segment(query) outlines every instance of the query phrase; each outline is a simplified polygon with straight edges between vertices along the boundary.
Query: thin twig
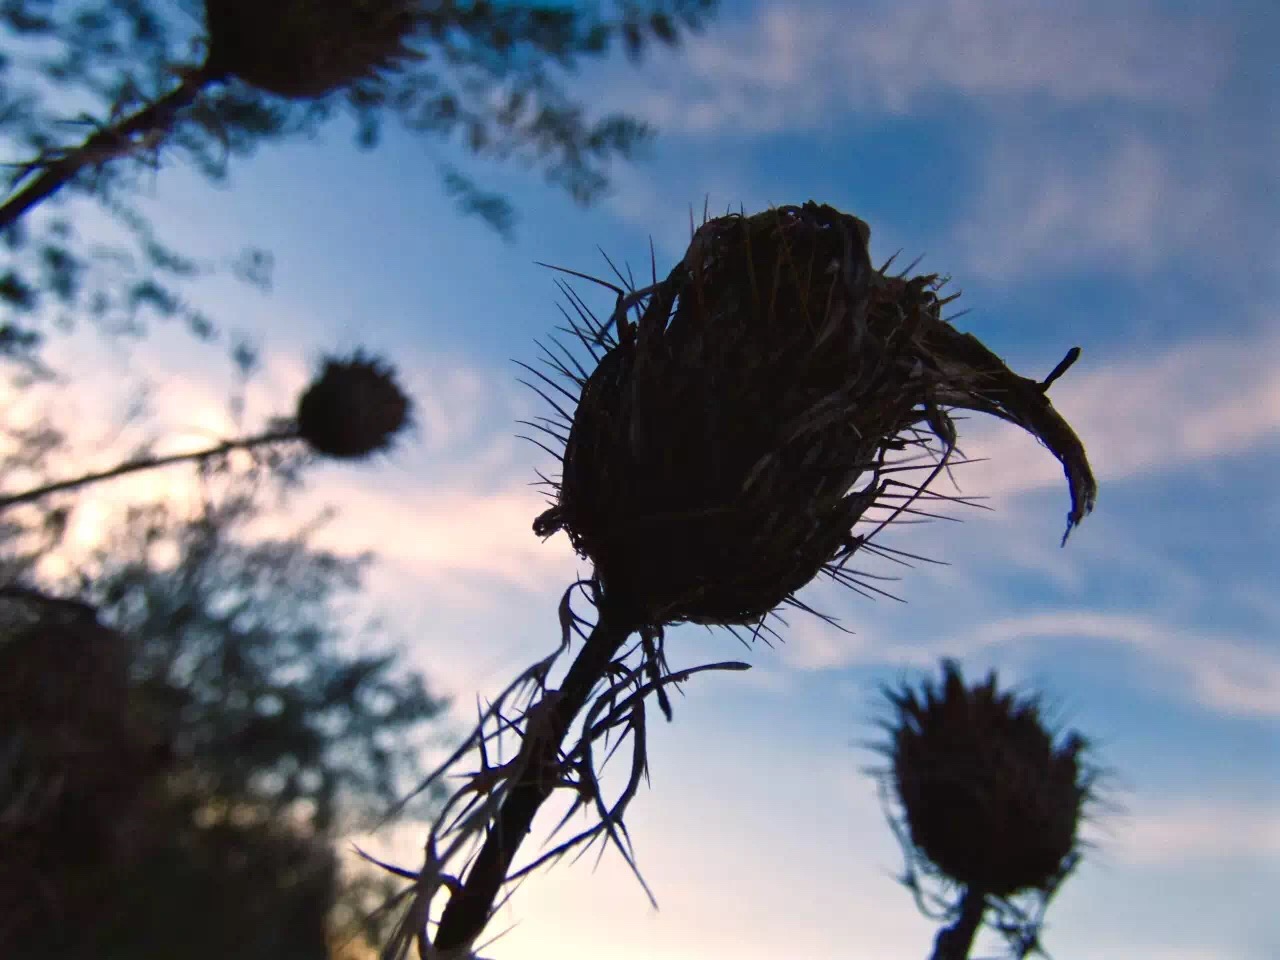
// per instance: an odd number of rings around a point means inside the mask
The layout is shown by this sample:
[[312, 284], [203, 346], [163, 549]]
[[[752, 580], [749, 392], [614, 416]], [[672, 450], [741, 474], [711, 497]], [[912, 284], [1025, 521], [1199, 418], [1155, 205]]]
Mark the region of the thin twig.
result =
[[127, 461], [109, 469], [51, 483], [19, 493], [0, 497], [0, 511], [18, 505], [35, 501], [52, 494], [74, 489], [127, 474], [158, 468], [188, 461], [196, 461], [229, 453], [238, 450], [246, 450], [279, 442], [299, 439], [296, 430], [270, 432], [253, 437], [226, 441], [214, 447], [192, 452]]

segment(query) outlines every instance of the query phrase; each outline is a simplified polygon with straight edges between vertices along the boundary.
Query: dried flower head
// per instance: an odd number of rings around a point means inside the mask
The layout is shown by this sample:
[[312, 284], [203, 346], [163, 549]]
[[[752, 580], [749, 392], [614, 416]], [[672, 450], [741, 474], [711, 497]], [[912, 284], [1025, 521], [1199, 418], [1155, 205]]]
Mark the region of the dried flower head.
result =
[[205, 0], [208, 51], [207, 68], [214, 73], [231, 76], [265, 91], [291, 99], [315, 99], [423, 56], [411, 49], [407, 42], [422, 20], [417, 0]]
[[943, 876], [975, 892], [1005, 898], [1027, 891], [1051, 891], [1074, 863], [1077, 853], [1077, 833], [1085, 807], [1093, 797], [1094, 772], [1084, 761], [1085, 740], [1074, 732], [1059, 741], [1044, 723], [1038, 698], [998, 690], [994, 670], [983, 683], [967, 686], [955, 661], [944, 661], [941, 685], [923, 684], [921, 689], [884, 690], [896, 716], [887, 724], [891, 741], [882, 748], [892, 763], [887, 775], [899, 805], [911, 847]]
[[398, 386], [393, 368], [377, 358], [368, 357], [358, 350], [348, 357], [326, 357], [320, 374], [300, 397], [296, 417], [298, 434], [316, 453], [340, 459], [361, 459], [390, 448], [396, 437], [410, 423], [411, 401]]
[[[578, 299], [576, 332], [589, 347], [603, 340], [608, 347], [592, 374], [551, 359], [580, 389], [575, 412], [543, 430], [564, 444], [555, 504], [533, 524], [540, 537], [564, 528], [578, 551], [592, 561], [606, 594], [638, 623], [750, 624], [759, 620], [823, 571], [848, 583], [844, 562], [871, 537], [851, 532], [858, 522], [884, 524], [875, 509], [897, 516], [921, 495], [943, 464], [914, 486], [895, 479], [894, 454], [937, 441], [945, 463], [957, 440], [947, 408], [978, 410], [1011, 421], [1039, 437], [1064, 464], [1073, 496], [1068, 530], [1090, 511], [1097, 490], [1082, 445], [1045, 396], [1047, 384], [1018, 377], [972, 335], [961, 334], [942, 318], [938, 276], [892, 277], [871, 267], [865, 222], [811, 201], [747, 216], [732, 214], [705, 222], [667, 278], [622, 300], [609, 325], [598, 330]], [[629, 306], [640, 314], [637, 325], [627, 320]]]

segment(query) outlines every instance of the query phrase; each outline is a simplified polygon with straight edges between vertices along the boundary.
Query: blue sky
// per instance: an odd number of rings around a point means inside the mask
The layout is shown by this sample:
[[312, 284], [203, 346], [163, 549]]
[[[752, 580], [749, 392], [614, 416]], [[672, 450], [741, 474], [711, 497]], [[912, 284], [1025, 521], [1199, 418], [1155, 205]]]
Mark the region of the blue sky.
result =
[[[1099, 846], [1052, 907], [1045, 944], [1057, 957], [1258, 960], [1280, 954], [1280, 926], [1263, 891], [1280, 889], [1280, 601], [1277, 597], [1280, 445], [1280, 86], [1273, 60], [1280, 14], [1272, 4], [900, 2], [729, 4], [701, 37], [636, 69], [623, 62], [594, 65], [572, 82], [598, 108], [634, 110], [664, 130], [639, 163], [615, 169], [615, 194], [588, 211], [518, 169], [477, 169], [516, 200], [521, 216], [514, 244], [455, 214], [434, 172], [439, 146], [393, 135], [372, 155], [352, 150], [346, 130], [331, 126], [319, 142], [269, 150], [235, 167], [229, 189], [214, 189], [178, 167], [160, 171], [153, 213], [178, 246], [217, 257], [251, 241], [276, 252], [276, 287], [268, 297], [219, 280], [203, 286], [223, 323], [252, 332], [267, 361], [249, 393], [249, 419], [285, 410], [320, 351], [364, 345], [395, 358], [421, 409], [418, 437], [379, 468], [324, 468], [294, 512], [328, 502], [342, 509], [329, 541], [383, 555], [371, 595], [416, 664], [466, 706], [555, 645], [558, 594], [584, 568], [561, 537], [541, 544], [529, 529], [542, 501], [528, 485], [549, 459], [512, 436], [540, 402], [517, 384], [515, 367], [559, 321], [552, 278], [534, 259], [594, 272], [607, 269], [595, 247], [646, 270], [651, 235], [662, 271], [684, 252], [690, 209], [825, 201], [870, 222], [873, 259], [926, 254], [921, 268], [952, 274], [970, 312], [959, 321], [1026, 376], [1045, 375], [1073, 344], [1083, 357], [1052, 393], [1087, 445], [1102, 487], [1096, 512], [1058, 549], [1068, 498], [1057, 462], [1010, 426], [966, 421], [965, 453], [992, 459], [957, 472], [964, 493], [990, 496], [993, 510], [894, 534], [892, 544], [949, 562], [904, 573], [905, 605], [814, 588], [806, 597], [842, 619], [854, 636], [795, 615], [783, 646], [743, 651], [730, 636], [680, 628], [668, 644], [678, 665], [740, 656], [753, 671], [694, 680], [650, 744], [653, 787], [635, 802], [631, 825], [640, 864], [662, 907], [656, 914], [615, 854], [534, 877], [495, 924], [518, 926], [489, 950], [496, 959], [912, 958], [927, 955], [934, 929], [892, 879], [901, 861], [863, 768], [878, 684], [931, 669], [944, 654], [1044, 691], [1067, 723], [1098, 739], [1121, 810], [1090, 828]], [[134, 351], [104, 351], [92, 337], [59, 341], [55, 350], [85, 376], [58, 400], [95, 462], [132, 376], [151, 376], [156, 420], [176, 449], [203, 431], [227, 430], [228, 364], [163, 330]], [[91, 541], [104, 512], [134, 497], [182, 493], [182, 475], [118, 484], [82, 513], [77, 535]], [[411, 823], [378, 839], [381, 850], [412, 862], [422, 829]]]

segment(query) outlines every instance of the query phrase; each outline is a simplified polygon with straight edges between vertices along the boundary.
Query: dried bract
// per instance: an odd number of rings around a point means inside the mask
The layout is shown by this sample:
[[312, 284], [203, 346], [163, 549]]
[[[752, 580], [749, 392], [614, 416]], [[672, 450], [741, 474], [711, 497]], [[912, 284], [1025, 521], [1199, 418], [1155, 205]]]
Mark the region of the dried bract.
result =
[[625, 302], [614, 316], [618, 334], [592, 374], [580, 378], [581, 395], [567, 424], [556, 502], [533, 526], [542, 537], [564, 528], [578, 551], [593, 562], [607, 596], [630, 611], [636, 623], [751, 624], [787, 600], [824, 569], [835, 570], [867, 540], [852, 531], [872, 507], [907, 506], [939, 473], [910, 488], [889, 477], [893, 454], [936, 438], [946, 459], [955, 448], [956, 432], [948, 408], [970, 409], [1010, 420], [1040, 438], [1064, 464], [1072, 491], [1069, 529], [1091, 510], [1096, 490], [1082, 444], [1044, 396], [1047, 384], [1019, 377], [972, 335], [961, 334], [942, 318], [938, 276], [890, 277], [873, 269], [868, 253], [869, 227], [854, 216], [811, 202], [748, 216], [730, 215], [708, 221], [695, 233], [684, 259], [662, 281], [631, 296], [640, 315], [637, 325], [627, 321]]
[[407, 44], [422, 19], [417, 0], [206, 0], [205, 7], [209, 48], [207, 66], [213, 73], [231, 76], [260, 89], [290, 99], [315, 99], [423, 56]]
[[329, 357], [325, 360], [322, 373], [300, 397], [296, 416], [298, 435], [319, 454], [342, 459], [361, 459], [390, 448], [398, 434], [410, 424], [411, 401], [398, 386], [393, 369], [388, 364], [357, 351], [348, 358]]

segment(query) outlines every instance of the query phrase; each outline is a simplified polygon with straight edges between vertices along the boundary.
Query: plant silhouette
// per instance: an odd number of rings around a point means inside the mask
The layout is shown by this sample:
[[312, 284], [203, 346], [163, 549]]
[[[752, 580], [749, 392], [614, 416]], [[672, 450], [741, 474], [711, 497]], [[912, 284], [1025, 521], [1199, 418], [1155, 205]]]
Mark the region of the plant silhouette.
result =
[[[848, 565], [857, 553], [904, 559], [879, 536], [900, 518], [949, 500], [929, 487], [953, 462], [959, 438], [950, 410], [965, 408], [1011, 421], [1039, 438], [1062, 463], [1071, 489], [1067, 533], [1092, 510], [1097, 488], [1082, 444], [1045, 393], [1080, 352], [1076, 349], [1043, 381], [1021, 378], [972, 335], [960, 334], [941, 316], [943, 281], [935, 275], [891, 276], [870, 264], [868, 224], [826, 205], [809, 202], [748, 215], [732, 214], [707, 220], [693, 233], [686, 254], [661, 281], [654, 266], [643, 289], [621, 276], [613, 315], [601, 320], [564, 284], [574, 313], [569, 328], [594, 370], [557, 343], [544, 348], [545, 371], [528, 367], [553, 414], [532, 425], [562, 465], [558, 478], [544, 479], [554, 502], [533, 524], [542, 538], [563, 530], [594, 569], [590, 579], [571, 585], [560, 603], [560, 647], [517, 677], [482, 714], [469, 740], [421, 785], [436, 785], [474, 751], [481, 765], [453, 792], [426, 840], [426, 857], [386, 955], [398, 960], [415, 944], [423, 960], [473, 956], [507, 886], [580, 846], [603, 840], [613, 843], [641, 881], [623, 819], [647, 768], [645, 704], [651, 696], [671, 719], [666, 689], [706, 670], [743, 670], [746, 663], [722, 662], [672, 673], [664, 656], [665, 627], [685, 622], [762, 632], [781, 605], [810, 609], [795, 593], [821, 574], [854, 590], [879, 591], [873, 576]], [[594, 813], [595, 823], [514, 870], [515, 858], [538, 810], [559, 790], [572, 797], [556, 834], [579, 809]], [[620, 795], [607, 799], [601, 786], [602, 765], [629, 740], [631, 769]], [[572, 609], [576, 590], [596, 609], [591, 623]], [[560, 681], [551, 674], [572, 649], [574, 634], [583, 641]], [[488, 758], [504, 743], [513, 758], [499, 765]], [[438, 917], [431, 915], [441, 890], [449, 891]]]

